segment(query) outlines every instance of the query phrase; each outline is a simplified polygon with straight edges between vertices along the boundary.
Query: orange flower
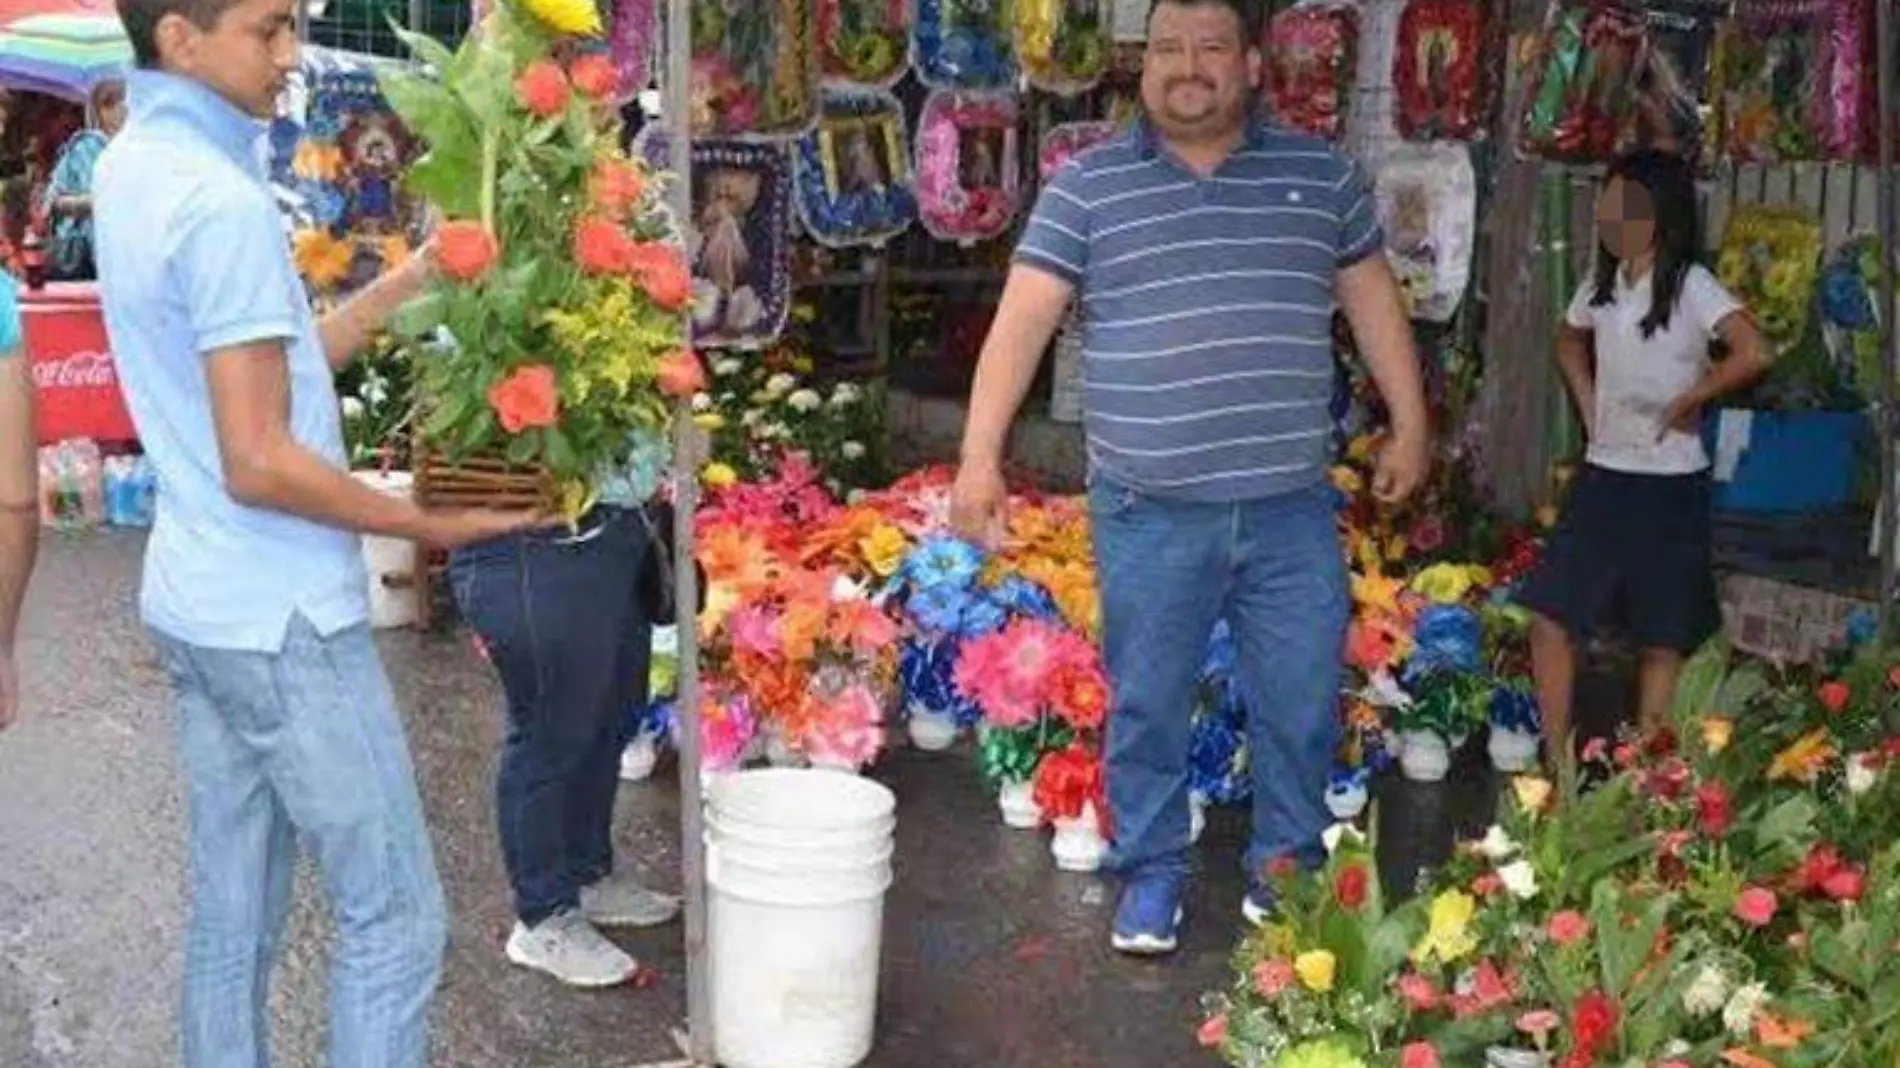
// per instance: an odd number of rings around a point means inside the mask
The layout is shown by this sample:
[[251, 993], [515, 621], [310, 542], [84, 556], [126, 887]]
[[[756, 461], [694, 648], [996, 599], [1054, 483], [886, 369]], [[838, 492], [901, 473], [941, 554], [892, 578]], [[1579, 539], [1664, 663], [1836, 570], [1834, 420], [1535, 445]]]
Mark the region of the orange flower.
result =
[[544, 364], [521, 367], [489, 390], [488, 399], [502, 427], [511, 434], [517, 434], [526, 429], [554, 425], [558, 415], [558, 400], [554, 368]]
[[657, 383], [663, 394], [675, 398], [688, 397], [706, 388], [707, 380], [702, 366], [695, 353], [688, 349], [682, 348], [675, 351], [661, 361], [657, 375]]
[[603, 159], [596, 164], [590, 180], [591, 199], [596, 210], [610, 218], [621, 219], [638, 203], [646, 190], [643, 173], [631, 163], [613, 159]]
[[595, 100], [607, 99], [619, 89], [619, 74], [607, 57], [598, 53], [588, 53], [579, 57], [570, 65], [568, 73], [573, 85], [584, 95]]
[[1758, 1041], [1764, 1046], [1771, 1049], [1794, 1049], [1815, 1031], [1815, 1026], [1810, 1022], [1798, 1020], [1784, 1020], [1772, 1014], [1764, 1012], [1758, 1018], [1756, 1024]]
[[1744, 1049], [1738, 1048], [1732, 1048], [1723, 1052], [1722, 1057], [1723, 1062], [1735, 1068], [1779, 1068], [1772, 1061]]
[[1768, 772], [1768, 780], [1773, 781], [1792, 779], [1804, 783], [1812, 783], [1836, 753], [1825, 728], [1817, 728], [1799, 739], [1775, 757]]
[[788, 605], [780, 621], [781, 650], [786, 658], [793, 661], [807, 661], [815, 656], [819, 638], [826, 633], [827, 613], [822, 603], [802, 602]]
[[492, 267], [500, 254], [494, 235], [481, 223], [470, 220], [463, 220], [444, 223], [436, 233], [436, 254], [437, 266], [445, 276], [460, 282], [469, 282], [478, 279]]
[[346, 279], [354, 263], [355, 249], [351, 243], [337, 238], [323, 228], [299, 230], [293, 240], [293, 258], [299, 274], [311, 285], [319, 289], [331, 289]]
[[692, 279], [684, 263], [676, 256], [639, 273], [640, 284], [649, 297], [661, 308], [668, 311], [678, 311], [686, 307], [692, 296]]
[[630, 241], [625, 232], [618, 223], [602, 217], [586, 217], [575, 228], [574, 253], [577, 264], [588, 274], [601, 275], [617, 274], [625, 269]]
[[537, 117], [547, 118], [560, 114], [566, 107], [571, 92], [567, 76], [557, 64], [547, 60], [540, 60], [530, 65], [514, 83], [516, 98], [521, 105]]

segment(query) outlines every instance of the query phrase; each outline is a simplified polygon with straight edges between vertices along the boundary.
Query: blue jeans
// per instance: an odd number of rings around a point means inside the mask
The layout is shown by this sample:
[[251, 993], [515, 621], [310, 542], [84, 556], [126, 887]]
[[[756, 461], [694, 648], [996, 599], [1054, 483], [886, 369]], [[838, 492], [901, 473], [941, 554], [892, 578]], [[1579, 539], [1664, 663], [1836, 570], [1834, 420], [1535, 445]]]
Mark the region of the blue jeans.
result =
[[1107, 733], [1105, 774], [1115, 840], [1108, 867], [1128, 877], [1160, 869], [1187, 870], [1190, 820], [1188, 762], [1197, 677], [1215, 623], [1224, 616], [1237, 639], [1240, 682], [1247, 701], [1253, 796], [1253, 831], [1245, 862], [1253, 875], [1282, 855], [1311, 864], [1324, 856], [1318, 838], [1330, 821], [1323, 799], [1338, 740], [1337, 707], [1349, 598], [1332, 493], [1324, 486], [1242, 503], [1210, 504], [1165, 500], [1096, 475], [1088, 499], [1102, 602], [1104, 656], [1114, 693]]
[[613, 867], [611, 830], [621, 754], [627, 742], [626, 708], [646, 701], [652, 632], [638, 596], [638, 580], [647, 549], [647, 528], [638, 512], [602, 507], [583, 519], [577, 532], [561, 529], [510, 535], [460, 550], [450, 559], [451, 582], [460, 611], [484, 645], [505, 691], [507, 724], [497, 783], [498, 823], [502, 850], [520, 920], [530, 926], [578, 905], [581, 889], [609, 875]]
[[444, 903], [409, 754], [391, 690], [367, 625], [325, 637], [300, 616], [293, 618], [281, 653], [269, 654], [200, 648], [154, 632], [154, 640], [175, 692], [188, 794], [191, 916], [183, 988], [182, 1039], [185, 1068], [262, 1068], [269, 1063], [267, 1015], [270, 972], [289, 908], [299, 834], [315, 851], [338, 933], [330, 990], [332, 1068], [424, 1068], [428, 1017], [447, 936]]

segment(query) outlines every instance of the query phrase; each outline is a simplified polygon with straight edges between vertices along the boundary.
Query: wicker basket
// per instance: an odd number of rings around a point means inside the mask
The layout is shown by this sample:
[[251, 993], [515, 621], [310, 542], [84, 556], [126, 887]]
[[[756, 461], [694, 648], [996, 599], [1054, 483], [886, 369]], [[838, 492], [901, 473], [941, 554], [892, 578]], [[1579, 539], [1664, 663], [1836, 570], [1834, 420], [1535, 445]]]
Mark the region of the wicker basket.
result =
[[[479, 454], [456, 463], [418, 439], [414, 446], [414, 499], [419, 507], [430, 509], [481, 508], [517, 509], [538, 507], [553, 510], [558, 499], [551, 479], [540, 468], [512, 465], [497, 454]], [[418, 626], [428, 628], [435, 620], [437, 582], [447, 565], [447, 553], [424, 546], [417, 554]]]

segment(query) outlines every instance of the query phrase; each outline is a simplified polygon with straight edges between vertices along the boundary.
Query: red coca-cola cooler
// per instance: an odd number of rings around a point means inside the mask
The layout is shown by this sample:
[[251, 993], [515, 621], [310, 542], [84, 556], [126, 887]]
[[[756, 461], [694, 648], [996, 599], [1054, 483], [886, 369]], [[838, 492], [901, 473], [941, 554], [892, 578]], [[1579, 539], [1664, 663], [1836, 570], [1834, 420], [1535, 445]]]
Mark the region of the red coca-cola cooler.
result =
[[38, 290], [21, 290], [20, 299], [25, 347], [37, 385], [37, 419], [40, 442], [48, 444], [75, 438], [89, 438], [104, 443], [128, 443], [136, 440], [136, 433], [120, 392], [95, 285], [79, 283], [55, 283]]

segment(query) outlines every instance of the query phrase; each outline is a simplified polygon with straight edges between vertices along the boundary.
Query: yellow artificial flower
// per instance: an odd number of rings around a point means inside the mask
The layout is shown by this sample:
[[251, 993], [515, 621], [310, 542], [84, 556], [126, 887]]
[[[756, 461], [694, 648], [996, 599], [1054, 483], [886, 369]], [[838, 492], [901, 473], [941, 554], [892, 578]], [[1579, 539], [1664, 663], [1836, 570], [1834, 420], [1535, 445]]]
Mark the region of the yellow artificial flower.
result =
[[589, 0], [524, 0], [522, 5], [527, 12], [546, 27], [560, 34], [578, 36], [598, 36], [602, 28], [598, 7]]
[[403, 265], [411, 257], [412, 249], [406, 237], [398, 234], [384, 236], [378, 240], [378, 253], [383, 265], [383, 270], [392, 270]]
[[1385, 554], [1388, 561], [1396, 562], [1404, 560], [1409, 548], [1408, 542], [1402, 535], [1394, 536], [1387, 546]]
[[1327, 993], [1333, 989], [1338, 961], [1332, 952], [1325, 950], [1315, 950], [1299, 954], [1294, 963], [1295, 971], [1301, 981], [1308, 989], [1317, 993]]
[[715, 581], [708, 584], [705, 595], [705, 606], [699, 617], [702, 637], [712, 638], [720, 632], [727, 618], [743, 601], [736, 584]]
[[1553, 791], [1552, 783], [1547, 779], [1537, 776], [1519, 776], [1513, 779], [1513, 788], [1520, 806], [1527, 813], [1535, 814], [1543, 811], [1549, 800]]
[[1398, 601], [1404, 586], [1402, 580], [1391, 578], [1375, 573], [1353, 575], [1350, 583], [1353, 600], [1361, 607], [1381, 615], [1396, 617], [1400, 615]]
[[1827, 728], [1817, 728], [1799, 739], [1775, 757], [1768, 772], [1769, 781], [1791, 779], [1803, 783], [1812, 783], [1836, 753], [1836, 749], [1829, 740]]
[[1460, 603], [1483, 576], [1480, 569], [1455, 564], [1441, 563], [1427, 568], [1416, 575], [1411, 584], [1413, 590], [1437, 605], [1450, 605]]
[[1476, 912], [1476, 900], [1460, 889], [1449, 889], [1439, 894], [1433, 901], [1430, 908], [1428, 932], [1411, 953], [1414, 962], [1422, 963], [1434, 957], [1443, 963], [1450, 964], [1472, 953], [1477, 947], [1477, 940], [1469, 929]]
[[703, 412], [692, 417], [695, 425], [709, 432], [720, 430], [726, 426], [726, 420], [720, 412]]
[[1701, 733], [1705, 750], [1712, 755], [1722, 752], [1730, 743], [1734, 727], [1733, 720], [1717, 716], [1704, 716], [1701, 721]]
[[579, 519], [592, 509], [597, 500], [597, 493], [586, 479], [576, 479], [565, 482], [561, 487], [561, 516], [571, 524], [577, 523]]
[[1264, 951], [1264, 956], [1271, 959], [1284, 959], [1294, 956], [1297, 948], [1297, 936], [1291, 926], [1281, 922], [1269, 924], [1261, 928], [1258, 936]]
[[910, 542], [899, 528], [887, 523], [880, 523], [870, 534], [859, 540], [858, 547], [870, 569], [880, 577], [888, 577], [895, 573], [910, 550]]
[[334, 144], [305, 140], [297, 148], [293, 157], [292, 170], [296, 177], [313, 182], [335, 184], [342, 175], [344, 162], [341, 148]]
[[1362, 492], [1364, 485], [1363, 479], [1357, 471], [1350, 467], [1343, 465], [1338, 465], [1331, 468], [1330, 475], [1332, 484], [1340, 493], [1350, 496], [1355, 496]]
[[354, 263], [355, 249], [351, 243], [337, 238], [324, 229], [312, 228], [298, 231], [293, 240], [293, 259], [299, 273], [309, 284], [318, 289], [332, 289], [347, 278]]
[[714, 462], [706, 465], [702, 471], [701, 479], [704, 485], [713, 489], [722, 489], [735, 484], [738, 480], [738, 475], [733, 468], [722, 462]]
[[1352, 462], [1359, 463], [1369, 462], [1373, 457], [1380, 439], [1377, 434], [1361, 434], [1349, 443], [1347, 451], [1347, 459]]

